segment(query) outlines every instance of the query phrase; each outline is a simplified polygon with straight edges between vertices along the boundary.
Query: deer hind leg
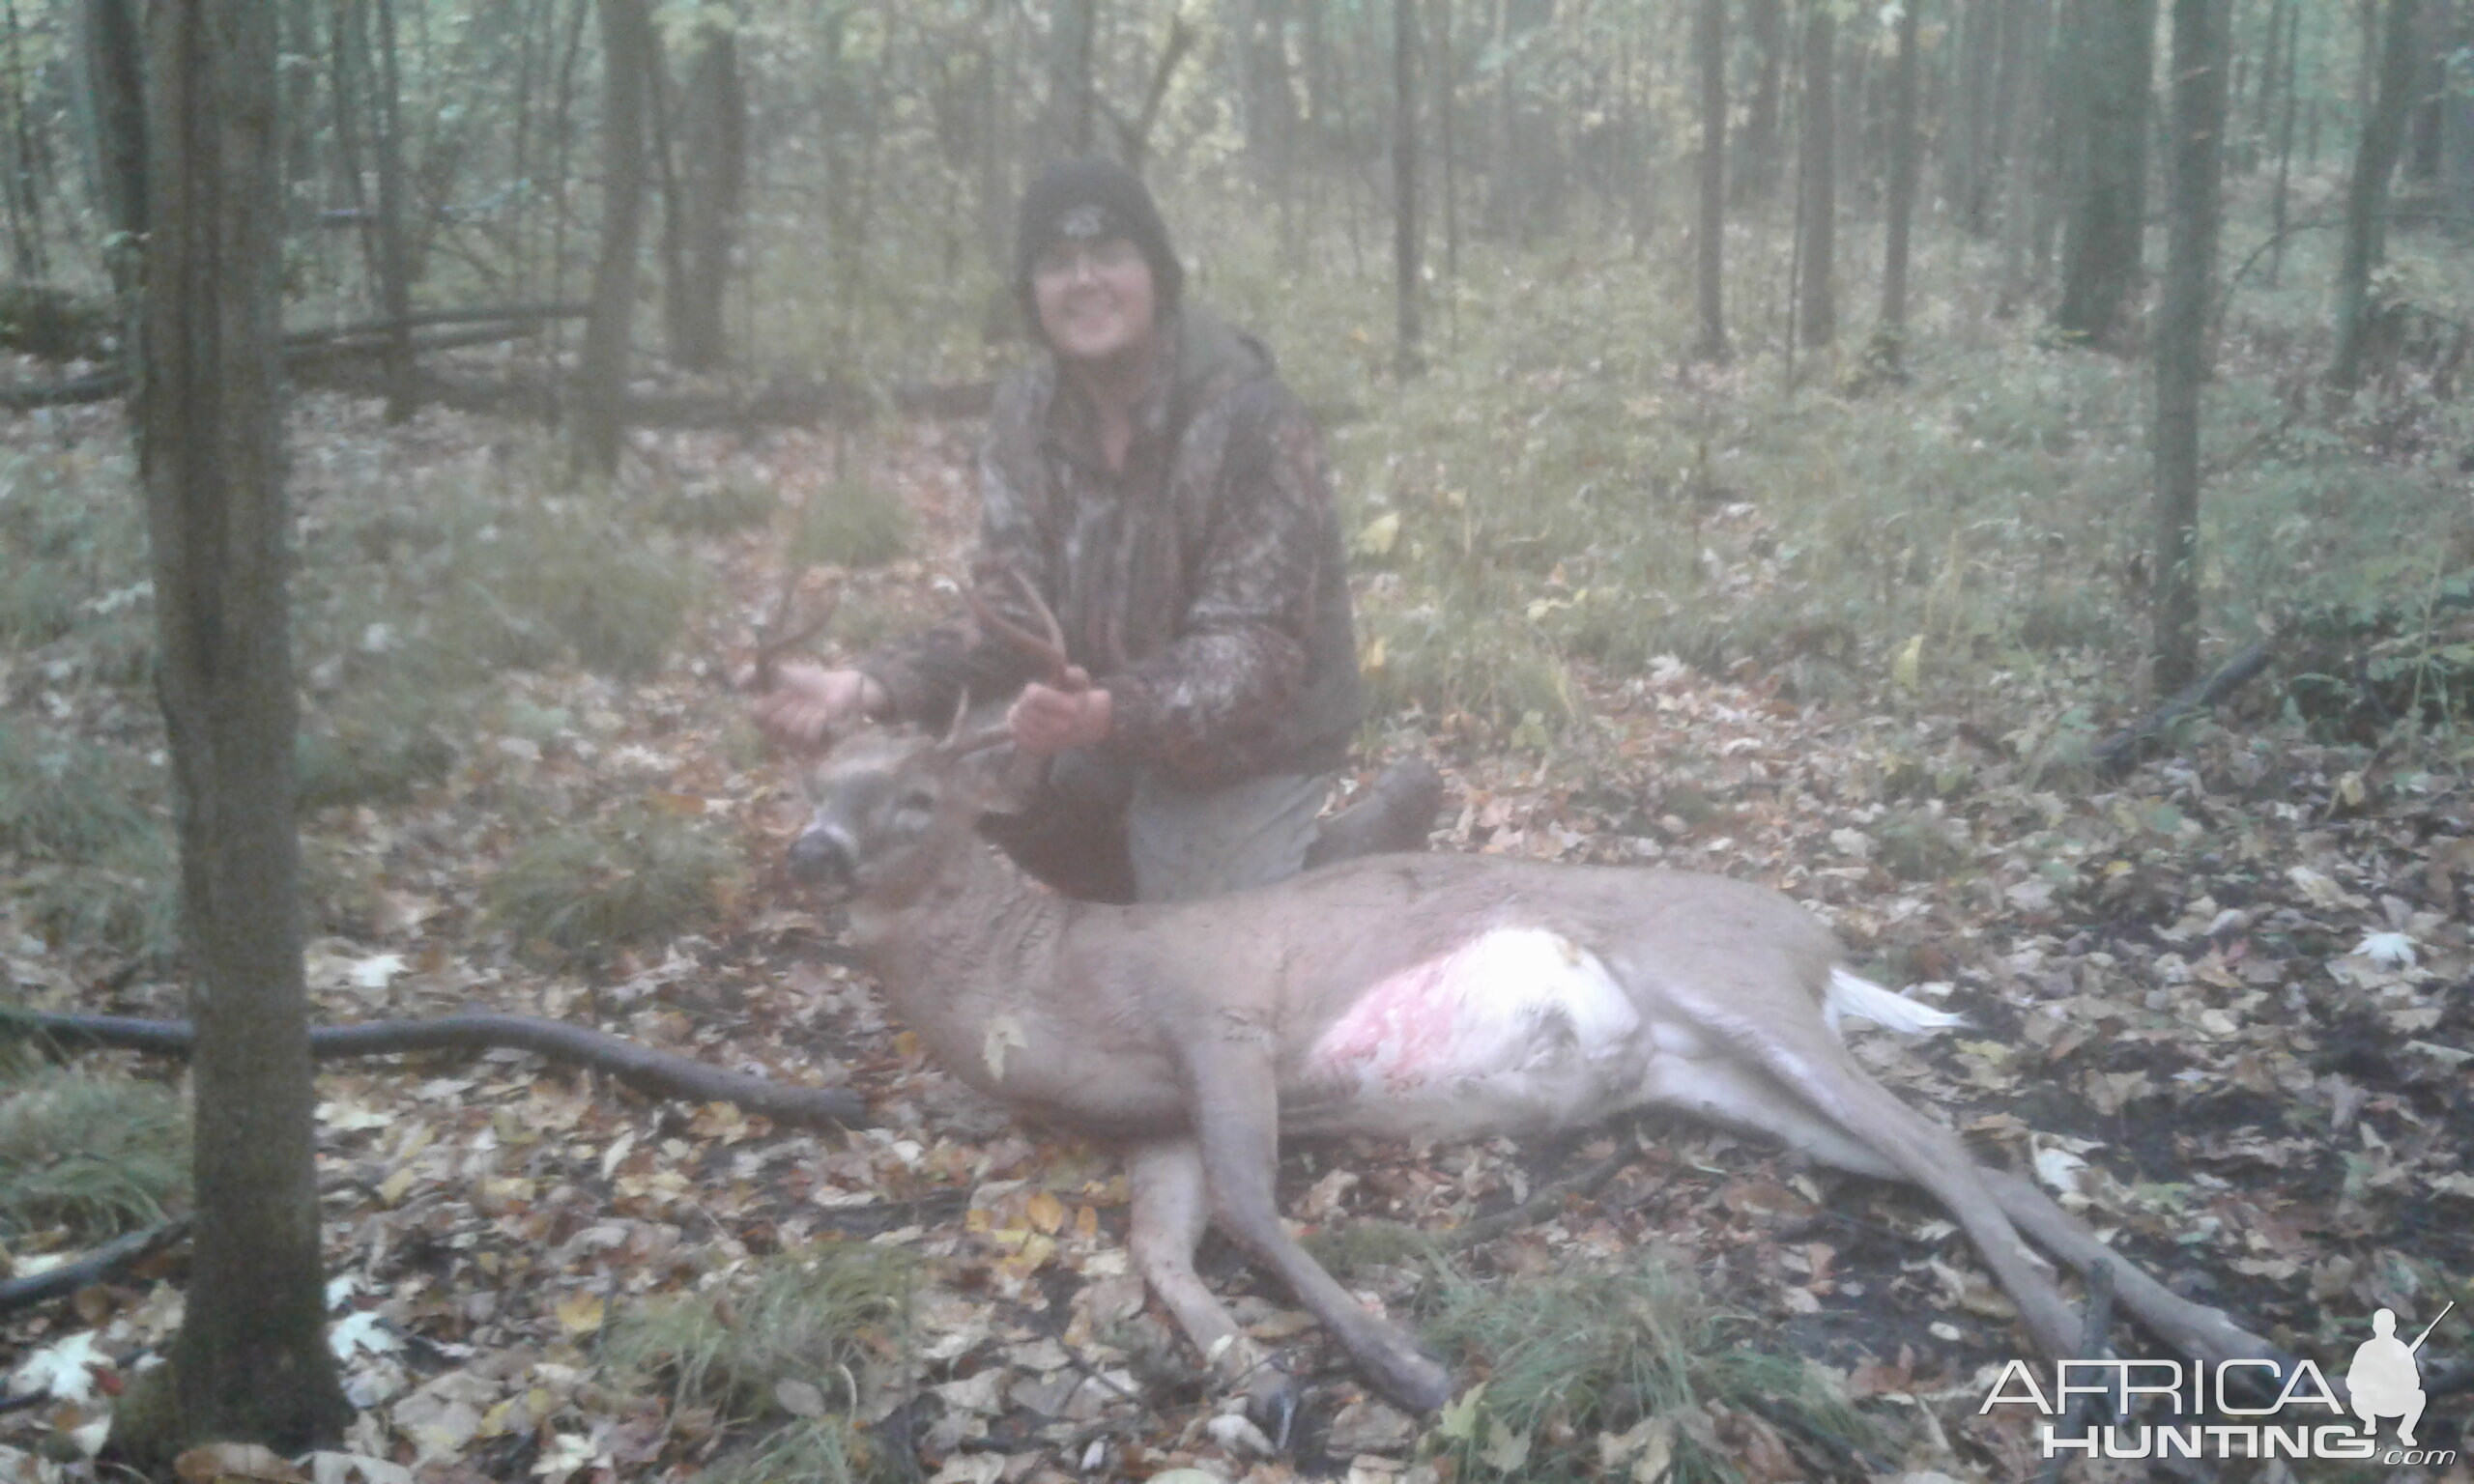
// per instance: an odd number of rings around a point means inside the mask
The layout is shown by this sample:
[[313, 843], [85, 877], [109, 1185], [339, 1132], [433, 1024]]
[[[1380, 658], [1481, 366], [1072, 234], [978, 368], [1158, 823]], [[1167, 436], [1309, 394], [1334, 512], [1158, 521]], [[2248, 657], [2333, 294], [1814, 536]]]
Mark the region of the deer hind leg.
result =
[[2057, 1258], [2086, 1274], [2100, 1263], [2112, 1267], [2117, 1302], [2140, 1319], [2158, 1337], [2186, 1356], [2213, 1364], [2227, 1360], [2264, 1359], [2279, 1361], [2283, 1374], [2290, 1374], [2291, 1362], [2273, 1343], [2243, 1329], [2220, 1310], [2182, 1298], [2105, 1243], [2030, 1182], [2006, 1172], [1979, 1167], [1980, 1178], [2015, 1224]]
[[1373, 1315], [1333, 1278], [1289, 1236], [1277, 1211], [1274, 1184], [1278, 1155], [1278, 1097], [1267, 1046], [1234, 1039], [1218, 1040], [1186, 1060], [1211, 1208], [1221, 1229], [1270, 1268], [1346, 1350], [1379, 1389], [1396, 1404], [1417, 1413], [1436, 1411], [1452, 1398], [1453, 1387], [1450, 1373], [1400, 1331]]
[[1277, 1439], [1295, 1411], [1294, 1386], [1284, 1372], [1268, 1360], [1195, 1272], [1192, 1258], [1210, 1217], [1201, 1148], [1192, 1140], [1182, 1138], [1138, 1146], [1128, 1155], [1128, 1175], [1132, 1205], [1129, 1246], [1137, 1271], [1225, 1386], [1243, 1390], [1257, 1420], [1273, 1423], [1265, 1429]]
[[1653, 1064], [1648, 1091], [1651, 1100], [1694, 1111], [1721, 1122], [1764, 1130], [1835, 1167], [1874, 1177], [1900, 1179], [1922, 1187], [1944, 1206], [1967, 1233], [2042, 1347], [2055, 1356], [2068, 1356], [2077, 1345], [2080, 1327], [2043, 1262], [2028, 1247], [1975, 1163], [1953, 1135], [1902, 1103], [1854, 1063], [1816, 1019], [1808, 1036], [1779, 1036], [1772, 1025], [1747, 1036], [1740, 1023], [1707, 1028], [1725, 1039], [1740, 1061], [1712, 1058]]

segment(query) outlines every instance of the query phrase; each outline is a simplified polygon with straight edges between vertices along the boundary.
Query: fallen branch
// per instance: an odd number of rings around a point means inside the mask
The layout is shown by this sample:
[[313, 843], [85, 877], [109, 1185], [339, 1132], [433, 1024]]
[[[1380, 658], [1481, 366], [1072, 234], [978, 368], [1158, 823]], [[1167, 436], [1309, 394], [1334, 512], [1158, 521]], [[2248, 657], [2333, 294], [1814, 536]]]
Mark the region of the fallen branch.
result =
[[2213, 706], [2264, 671], [2273, 657], [2272, 645], [2263, 640], [2242, 650], [2214, 672], [2175, 694], [2145, 718], [2096, 747], [2093, 758], [2109, 772], [2119, 774], [2132, 766], [2146, 748], [2188, 714]]
[[67, 1296], [102, 1281], [187, 1238], [191, 1220], [184, 1215], [144, 1230], [124, 1235], [75, 1260], [41, 1272], [0, 1282], [0, 1316]]
[[[523, 1050], [558, 1062], [604, 1071], [648, 1097], [731, 1103], [783, 1125], [806, 1127], [857, 1127], [872, 1125], [864, 1100], [852, 1090], [790, 1084], [718, 1068], [590, 1028], [528, 1016], [475, 1012], [422, 1020], [388, 1020], [311, 1029], [311, 1053], [319, 1061], [429, 1051]], [[195, 1037], [186, 1021], [62, 1014], [9, 1008], [0, 1012], [0, 1037], [41, 1037], [66, 1047], [104, 1047], [177, 1057], [188, 1056]]]
[[[2082, 1334], [2077, 1355], [2093, 1359], [2107, 1356], [2114, 1289], [2114, 1271], [2112, 1262], [2098, 1262], [2087, 1272]], [[2091, 1393], [2083, 1390], [2073, 1396], [2061, 1424], [2049, 1435], [2055, 1438], [2078, 1438], [2090, 1426]], [[2041, 1475], [2041, 1484], [2057, 1484], [2068, 1453], [2054, 1452]], [[2119, 1416], [2118, 1393], [2106, 1397], [2107, 1415]]]

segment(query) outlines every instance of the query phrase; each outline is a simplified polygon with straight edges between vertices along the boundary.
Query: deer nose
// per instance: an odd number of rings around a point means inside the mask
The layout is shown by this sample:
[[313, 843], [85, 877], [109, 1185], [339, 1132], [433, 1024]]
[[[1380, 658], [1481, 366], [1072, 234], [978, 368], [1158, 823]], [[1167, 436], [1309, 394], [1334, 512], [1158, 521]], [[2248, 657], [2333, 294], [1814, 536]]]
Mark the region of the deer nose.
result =
[[789, 862], [793, 878], [807, 884], [820, 885], [848, 883], [855, 868], [852, 853], [838, 832], [819, 825], [809, 827], [798, 836], [790, 848]]

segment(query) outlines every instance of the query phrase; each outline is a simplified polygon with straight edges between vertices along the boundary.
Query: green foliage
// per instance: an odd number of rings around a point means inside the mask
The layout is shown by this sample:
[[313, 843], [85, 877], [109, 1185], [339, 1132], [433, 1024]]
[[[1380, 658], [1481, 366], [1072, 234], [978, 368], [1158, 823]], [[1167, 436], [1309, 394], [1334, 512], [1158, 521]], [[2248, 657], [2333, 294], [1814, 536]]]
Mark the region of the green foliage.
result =
[[438, 722], [455, 711], [453, 693], [418, 685], [419, 676], [408, 676], [396, 685], [372, 684], [331, 698], [304, 717], [298, 740], [296, 784], [299, 808], [306, 813], [344, 805], [401, 802], [421, 785], [444, 778], [456, 761], [457, 752]]
[[711, 484], [692, 484], [670, 489], [651, 503], [650, 514], [656, 523], [684, 536], [727, 536], [769, 522], [782, 506], [779, 493], [770, 486], [745, 477]]
[[905, 554], [911, 540], [909, 511], [898, 491], [866, 480], [842, 479], [811, 497], [800, 508], [789, 542], [790, 558], [796, 565], [835, 565], [854, 569], [880, 566]]
[[635, 801], [600, 817], [566, 825], [524, 846], [483, 887], [483, 900], [491, 921], [512, 933], [522, 948], [551, 960], [582, 964], [597, 963], [625, 948], [657, 944], [715, 917], [739, 889], [740, 862], [730, 844], [701, 821], [650, 803]]
[[110, 847], [91, 862], [35, 864], [22, 872], [18, 887], [26, 923], [48, 943], [101, 948], [161, 966], [169, 963], [181, 945], [177, 863], [168, 831], [154, 831]]
[[37, 284], [12, 283], [0, 286], [0, 348], [54, 361], [101, 356], [114, 314], [106, 304], [77, 300], [62, 289]]
[[0, 849], [69, 862], [91, 862], [158, 830], [150, 806], [161, 793], [160, 781], [136, 761], [92, 742], [18, 723], [0, 721]]
[[14, 1241], [31, 1232], [65, 1225], [76, 1241], [91, 1241], [160, 1220], [187, 1191], [188, 1130], [179, 1098], [161, 1085], [35, 1061], [14, 1053], [0, 1073], [0, 1233]]
[[1441, 1416], [1437, 1433], [1463, 1479], [1507, 1478], [1549, 1484], [1604, 1477], [1601, 1436], [1627, 1438], [1636, 1456], [1670, 1449], [1675, 1482], [1742, 1480], [1718, 1433], [1718, 1408], [1758, 1414], [1778, 1428], [1843, 1457], [1864, 1444], [1869, 1429], [1799, 1357], [1756, 1347], [1750, 1323], [1711, 1309], [1681, 1264], [1655, 1257], [1626, 1270], [1529, 1276], [1514, 1285], [1483, 1284], [1448, 1272], [1424, 1332], [1461, 1372], [1487, 1378]]
[[[844, 1484], [882, 1476], [892, 1461], [875, 1456], [846, 1415], [856, 1400], [849, 1388], [882, 1344], [906, 1338], [917, 1260], [900, 1249], [849, 1242], [774, 1255], [732, 1281], [652, 1300], [614, 1321], [604, 1355], [608, 1371], [625, 1386], [666, 1388], [677, 1405], [712, 1408], [729, 1423], [762, 1429], [755, 1441], [698, 1475], [737, 1480], [809, 1479]], [[793, 1407], [802, 1385], [814, 1407]]]

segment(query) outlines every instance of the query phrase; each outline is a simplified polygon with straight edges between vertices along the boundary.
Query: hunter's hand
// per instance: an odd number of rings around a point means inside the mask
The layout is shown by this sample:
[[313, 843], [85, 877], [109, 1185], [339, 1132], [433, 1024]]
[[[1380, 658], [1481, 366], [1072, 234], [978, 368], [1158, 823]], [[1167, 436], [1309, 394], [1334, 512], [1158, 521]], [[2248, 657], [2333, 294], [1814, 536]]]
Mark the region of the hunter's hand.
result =
[[1026, 755], [1045, 757], [1070, 750], [1097, 745], [1108, 736], [1112, 728], [1112, 703], [1108, 691], [1090, 688], [1088, 674], [1077, 666], [1062, 677], [1068, 684], [1062, 689], [1039, 682], [1027, 684], [1008, 711], [1007, 724], [1017, 747]]
[[779, 746], [813, 751], [825, 745], [837, 731], [853, 725], [887, 702], [882, 686], [857, 670], [827, 670], [813, 664], [792, 663], [777, 667], [775, 688], [753, 700], [750, 713], [763, 733]]

